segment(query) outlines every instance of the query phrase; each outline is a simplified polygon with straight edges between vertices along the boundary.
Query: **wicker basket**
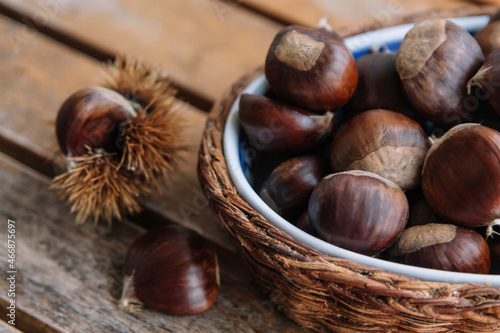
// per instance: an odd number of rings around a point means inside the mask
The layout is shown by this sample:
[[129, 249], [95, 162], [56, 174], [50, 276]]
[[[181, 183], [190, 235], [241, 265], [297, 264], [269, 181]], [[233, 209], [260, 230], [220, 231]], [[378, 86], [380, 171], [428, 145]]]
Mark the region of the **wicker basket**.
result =
[[[382, 332], [500, 332], [500, 287], [494, 287], [484, 284], [462, 284], [429, 282], [361, 265], [349, 260], [328, 256], [298, 242], [286, 233], [275, 227], [241, 198], [231, 181], [223, 152], [222, 141], [223, 131], [228, 113], [234, 101], [243, 88], [262, 72], [261, 68], [243, 77], [215, 104], [209, 116], [200, 149], [198, 169], [200, 182], [215, 214], [243, 246], [242, 253], [256, 281], [281, 311], [297, 323], [316, 331], [353, 332], [365, 331]], [[343, 35], [348, 36], [392, 25], [412, 22], [429, 17], [459, 17], [494, 13], [498, 8], [482, 6], [448, 11], [435, 11], [382, 23], [378, 22], [358, 29], [340, 29]]]

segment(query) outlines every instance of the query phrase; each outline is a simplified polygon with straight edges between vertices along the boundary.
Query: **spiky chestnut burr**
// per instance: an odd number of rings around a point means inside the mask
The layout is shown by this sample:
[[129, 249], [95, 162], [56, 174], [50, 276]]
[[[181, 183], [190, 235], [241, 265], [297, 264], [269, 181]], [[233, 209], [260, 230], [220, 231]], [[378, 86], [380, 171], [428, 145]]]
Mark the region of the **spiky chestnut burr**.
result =
[[95, 221], [103, 220], [109, 223], [115, 218], [121, 219], [123, 213], [134, 214], [141, 210], [137, 201], [139, 197], [150, 193], [164, 182], [170, 172], [175, 170], [178, 151], [186, 150], [186, 145], [182, 140], [183, 121], [174, 101], [175, 91], [166, 76], [133, 60], [119, 58], [107, 68], [107, 77], [102, 86], [82, 89], [70, 96], [60, 107], [56, 122], [56, 134], [60, 148], [67, 160], [67, 170], [53, 179], [52, 188], [72, 205], [72, 212], [76, 212], [76, 221], [79, 225], [92, 215]]

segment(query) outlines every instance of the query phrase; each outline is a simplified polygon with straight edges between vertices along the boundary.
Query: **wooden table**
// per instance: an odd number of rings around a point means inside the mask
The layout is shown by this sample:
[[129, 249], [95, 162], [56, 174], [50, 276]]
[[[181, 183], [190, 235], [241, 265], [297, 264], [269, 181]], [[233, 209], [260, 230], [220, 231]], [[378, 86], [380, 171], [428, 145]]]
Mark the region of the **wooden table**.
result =
[[[396, 22], [398, 17], [436, 8], [454, 8], [477, 5], [480, 1], [450, 0], [272, 0], [178, 0], [156, 1], [148, 0], [80, 1], [58, 0], [1, 0], [0, 5], [0, 254], [1, 269], [0, 290], [0, 332], [198, 332], [299, 332], [303, 330], [280, 314], [252, 283], [245, 268], [239, 260], [238, 246], [212, 213], [200, 189], [196, 174], [197, 151], [206, 117], [212, 103], [242, 74], [262, 64], [269, 45], [276, 32], [291, 22], [313, 27], [322, 16], [329, 15], [329, 22], [334, 28], [353, 27], [378, 21]], [[59, 106], [64, 99], [79, 88], [99, 84], [103, 63], [118, 54], [131, 55], [150, 65], [167, 71], [180, 91], [178, 103], [184, 108], [189, 125], [190, 152], [186, 153], [179, 173], [173, 176], [168, 189], [162, 195], [142, 199], [144, 212], [114, 224], [110, 230], [103, 224], [94, 225], [91, 221], [76, 227], [69, 207], [47, 188], [60, 160], [54, 133], [54, 120]], [[137, 315], [118, 310], [124, 257], [130, 244], [150, 227], [169, 223], [181, 224], [194, 229], [216, 244], [221, 264], [222, 284], [217, 301], [209, 311], [195, 317], [172, 317], [147, 308]], [[15, 297], [9, 297], [7, 238], [9, 219], [16, 223]], [[7, 306], [15, 298], [15, 326], [9, 325]]]

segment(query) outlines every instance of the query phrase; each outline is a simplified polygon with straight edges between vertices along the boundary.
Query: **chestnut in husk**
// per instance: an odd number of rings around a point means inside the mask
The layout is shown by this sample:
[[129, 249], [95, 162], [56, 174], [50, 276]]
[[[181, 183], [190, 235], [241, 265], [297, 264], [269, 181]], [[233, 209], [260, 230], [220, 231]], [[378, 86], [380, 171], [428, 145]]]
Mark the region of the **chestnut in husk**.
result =
[[315, 114], [278, 100], [269, 98], [261, 95], [243, 94], [240, 96], [239, 111], [240, 123], [248, 135], [250, 141], [258, 150], [267, 151], [289, 153], [296, 153], [307, 152], [319, 146], [331, 137], [336, 127], [337, 122], [335, 116], [332, 112], [327, 112], [321, 115]]
[[332, 174], [324, 178], [314, 190], [309, 201], [308, 212], [311, 225], [318, 237], [332, 244], [361, 254], [372, 255], [384, 250], [392, 244], [405, 227], [409, 213], [408, 204], [405, 194], [396, 184], [373, 173], [364, 171], [355, 170]]
[[426, 118], [447, 126], [452, 126], [463, 122], [471, 111], [474, 111], [475, 103], [468, 103], [467, 96], [467, 83], [477, 71], [484, 60], [484, 56], [477, 42], [466, 30], [450, 20], [442, 19], [427, 19], [416, 24], [406, 35], [398, 51], [396, 66], [405, 92], [413, 106]]
[[124, 271], [125, 276], [122, 295], [119, 301], [120, 307], [129, 311], [136, 311], [142, 304], [168, 314], [182, 316], [199, 314], [209, 309], [215, 301], [219, 290], [219, 273], [216, 253], [210, 243], [194, 231], [181, 226], [169, 225], [152, 230], [141, 236], [131, 245], [126, 257]]
[[265, 63], [265, 75], [272, 89], [280, 98], [305, 109], [317, 112], [336, 109], [345, 104], [353, 94], [358, 80], [358, 74], [354, 58], [339, 38], [314, 29], [293, 25], [285, 28], [276, 35], [269, 49]]
[[259, 194], [262, 199], [275, 211], [284, 218], [290, 220], [297, 220], [298, 216], [306, 209], [311, 193], [321, 180], [325, 176], [329, 173], [328, 163], [323, 157], [315, 155], [306, 155], [292, 158], [278, 165], [271, 173], [264, 182]]
[[500, 133], [490, 128], [476, 124], [461, 124], [452, 128], [431, 147], [424, 162], [422, 177], [422, 189], [426, 199], [436, 213], [457, 225], [471, 228], [484, 226], [488, 226], [487, 231], [488, 236], [492, 234], [494, 225], [499, 224], [500, 208]]
[[116, 218], [120, 219], [124, 212], [132, 214], [141, 210], [137, 200], [139, 196], [150, 193], [167, 179], [167, 174], [175, 169], [177, 152], [187, 149], [180, 135], [184, 126], [174, 102], [175, 90], [165, 76], [140, 64], [134, 60], [118, 58], [115, 63], [108, 67], [109, 79], [99, 87], [93, 87], [80, 90], [69, 96], [59, 109], [56, 122], [56, 134], [60, 148], [65, 158], [66, 170], [54, 178], [51, 188], [72, 204], [71, 210], [76, 213], [76, 223], [82, 223], [92, 214], [96, 222], [102, 219], [109, 223]]
[[411, 227], [403, 231], [391, 251], [397, 257], [404, 263], [415, 266], [441, 270], [467, 273], [488, 274], [491, 264], [489, 246], [480, 234], [473, 230], [456, 226], [449, 224], [431, 224], [421, 225]]
[[483, 96], [488, 102], [495, 112], [500, 116], [500, 49], [496, 49], [487, 57], [484, 63], [475, 75], [469, 80], [467, 87], [470, 92], [473, 87], [478, 87], [481, 91]]
[[420, 182], [421, 167], [427, 152], [431, 144], [427, 136], [417, 122], [399, 113], [381, 109], [363, 112], [351, 119], [338, 130], [331, 145], [330, 163], [334, 173], [349, 170], [362, 170], [374, 172], [394, 182], [403, 189], [415, 188]]

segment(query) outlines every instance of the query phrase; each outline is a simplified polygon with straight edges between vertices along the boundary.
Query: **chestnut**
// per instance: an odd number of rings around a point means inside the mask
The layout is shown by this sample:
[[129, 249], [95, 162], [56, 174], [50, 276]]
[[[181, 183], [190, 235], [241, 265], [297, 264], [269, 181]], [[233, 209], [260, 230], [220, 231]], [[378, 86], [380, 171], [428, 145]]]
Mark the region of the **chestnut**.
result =
[[294, 223], [295, 226], [305, 232], [311, 235], [316, 236], [314, 229], [312, 227], [309, 219], [308, 210], [306, 209], [300, 216], [298, 220]]
[[431, 144], [427, 136], [418, 123], [400, 113], [382, 109], [377, 109], [364, 112], [352, 118], [339, 129], [335, 135], [331, 147], [330, 162], [333, 172], [339, 172], [349, 170], [362, 170], [374, 172], [394, 182], [403, 189], [415, 188], [420, 182], [421, 167], [427, 152]]
[[298, 153], [307, 152], [319, 146], [330, 138], [333, 134], [337, 122], [335, 116], [332, 112], [327, 112], [321, 115], [315, 114], [278, 100], [269, 98], [265, 96], [249, 94], [240, 95], [239, 112], [240, 123], [248, 135], [250, 141], [258, 150], [287, 153]]
[[316, 30], [296, 25], [292, 25], [281, 30], [275, 37], [269, 49], [265, 62], [265, 75], [272, 89], [281, 99], [305, 109], [317, 112], [336, 109], [345, 104], [352, 95], [356, 87], [358, 79], [358, 74], [354, 58], [338, 37]]
[[339, 247], [363, 254], [372, 255], [379, 253], [392, 244], [405, 227], [409, 212], [407, 199], [401, 188], [394, 183], [373, 173], [359, 170], [354, 170], [329, 175], [324, 178], [313, 191], [308, 206], [308, 213], [311, 226], [318, 237]]
[[487, 235], [493, 234], [493, 226], [498, 223], [500, 216], [500, 133], [490, 128], [477, 124], [461, 124], [452, 128], [442, 137], [434, 143], [424, 161], [422, 177], [422, 188], [424, 196], [435, 212], [457, 225], [471, 228], [487, 226]]
[[485, 274], [489, 272], [491, 264], [489, 246], [483, 237], [477, 232], [473, 230], [452, 225], [453, 224], [434, 224], [430, 224], [413, 226], [403, 231], [391, 251], [396, 257], [400, 257], [402, 262], [411, 265], [428, 268], [449, 271], [468, 273]]
[[415, 109], [428, 119], [446, 126], [452, 126], [463, 122], [474, 108], [467, 99], [467, 82], [477, 71], [484, 60], [484, 56], [477, 42], [466, 30], [450, 20], [442, 19], [427, 19], [416, 24], [406, 35], [397, 53], [396, 66], [405, 92]]
[[306, 155], [289, 159], [277, 166], [271, 173], [264, 182], [259, 194], [262, 199], [275, 211], [284, 218], [290, 220], [297, 220], [299, 214], [306, 210], [311, 193], [325, 175], [329, 174], [328, 162], [322, 157], [315, 155]]
[[60, 149], [64, 155], [66, 163], [66, 170], [53, 179], [52, 189], [71, 204], [71, 211], [76, 213], [76, 224], [83, 223], [92, 214], [95, 221], [104, 220], [110, 224], [114, 218], [120, 219], [123, 213], [135, 214], [141, 209], [138, 200], [140, 196], [150, 193], [164, 183], [171, 171], [176, 169], [178, 152], [186, 150], [187, 146], [181, 135], [185, 127], [174, 101], [175, 92], [166, 76], [131, 59], [119, 58], [108, 67], [108, 79], [101, 86], [82, 89], [69, 96], [62, 104], [58, 111], [55, 130]]
[[500, 49], [496, 49], [487, 57], [484, 63], [478, 71], [469, 81], [467, 87], [470, 92], [473, 87], [478, 87], [481, 91], [481, 97], [487, 100], [492, 109], [496, 112], [497, 115], [500, 115]]
[[151, 230], [141, 236], [132, 244], [125, 259], [123, 292], [119, 304], [121, 308], [131, 311], [135, 311], [142, 304], [168, 314], [182, 316], [199, 314], [209, 309], [215, 301], [219, 290], [219, 273], [216, 253], [210, 243], [193, 230], [172, 224]]
[[474, 37], [480, 46], [486, 58], [487, 56], [493, 52], [496, 48], [500, 47], [500, 22], [499, 18], [500, 14], [500, 11], [494, 15], [490, 18], [490, 22], [476, 33]]
[[439, 223], [443, 219], [436, 213], [425, 199], [426, 198], [422, 198], [416, 202], [411, 209], [409, 218], [406, 228], [417, 225], [423, 225], [433, 223]]
[[401, 113], [421, 123], [423, 118], [413, 107], [404, 93], [401, 82], [396, 67], [396, 53], [384, 52], [379, 53], [370, 53], [359, 58], [356, 62], [359, 76], [357, 86], [353, 95], [344, 108], [351, 117], [365, 111], [373, 109], [385, 109]]
[[125, 99], [122, 95], [115, 91], [102, 87], [91, 87], [82, 89], [72, 94], [61, 106], [56, 119], [56, 134], [61, 151], [68, 156], [80, 156], [85, 154], [90, 149], [102, 148], [108, 152], [118, 152], [118, 147], [117, 143], [121, 124], [136, 116], [136, 112], [131, 103]]

